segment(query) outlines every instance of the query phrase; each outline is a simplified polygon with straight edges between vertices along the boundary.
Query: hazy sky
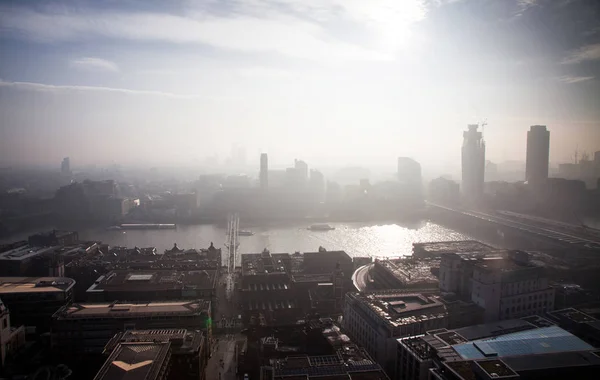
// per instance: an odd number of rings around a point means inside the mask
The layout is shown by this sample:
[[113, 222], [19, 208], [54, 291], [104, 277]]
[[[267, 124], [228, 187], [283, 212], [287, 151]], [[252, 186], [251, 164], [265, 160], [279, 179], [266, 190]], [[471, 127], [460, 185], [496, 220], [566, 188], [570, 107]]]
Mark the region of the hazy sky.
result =
[[551, 131], [551, 161], [570, 161], [575, 150], [594, 152], [600, 145], [600, 0], [216, 0], [194, 1], [123, 0], [105, 1], [76, 1], [0, 1], [0, 160], [1, 164], [55, 162], [58, 167], [63, 156], [70, 156], [74, 165], [93, 163], [190, 163], [212, 154], [228, 155], [233, 144], [245, 145], [250, 160], [261, 151], [269, 152], [272, 162], [287, 162], [296, 157], [331, 165], [351, 163], [394, 164], [396, 156], [412, 156], [427, 166], [443, 169], [459, 166], [462, 131], [468, 123], [487, 118], [486, 136], [489, 160], [524, 160], [526, 131], [533, 124], [546, 124]]

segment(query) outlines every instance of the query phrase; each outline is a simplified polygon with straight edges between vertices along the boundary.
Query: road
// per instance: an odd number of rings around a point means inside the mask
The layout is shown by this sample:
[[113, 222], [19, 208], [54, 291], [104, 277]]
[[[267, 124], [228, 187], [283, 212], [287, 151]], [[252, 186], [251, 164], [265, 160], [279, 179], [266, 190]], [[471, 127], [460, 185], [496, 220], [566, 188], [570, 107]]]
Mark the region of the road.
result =
[[214, 345], [213, 355], [208, 361], [206, 369], [206, 380], [236, 380], [236, 369], [237, 365], [235, 353], [236, 342], [245, 338], [240, 335], [227, 334], [229, 335], [218, 336], [219, 342]]
[[370, 276], [369, 273], [374, 264], [372, 263], [358, 268], [354, 273], [352, 277], [353, 282], [355, 287], [360, 291], [365, 291], [369, 283]]

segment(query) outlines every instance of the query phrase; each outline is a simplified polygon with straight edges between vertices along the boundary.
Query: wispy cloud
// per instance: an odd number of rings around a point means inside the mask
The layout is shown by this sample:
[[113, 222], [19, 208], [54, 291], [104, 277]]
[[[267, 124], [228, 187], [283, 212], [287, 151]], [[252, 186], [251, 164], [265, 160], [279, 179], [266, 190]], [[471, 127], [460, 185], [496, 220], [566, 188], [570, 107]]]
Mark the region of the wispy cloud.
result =
[[600, 60], [600, 43], [585, 46], [574, 51], [569, 54], [562, 62], [564, 64], [575, 64], [587, 61], [596, 61]]
[[571, 84], [589, 81], [594, 79], [596, 77], [592, 76], [563, 76], [558, 78], [559, 81], [565, 83]]
[[[227, 12], [207, 12], [205, 8], [191, 8], [177, 14], [126, 11], [118, 9], [99, 10], [83, 9], [71, 10], [14, 8], [0, 13], [0, 21], [5, 33], [12, 31], [38, 41], [51, 42], [90, 40], [102, 38], [139, 41], [159, 41], [179, 44], [194, 43], [206, 44], [217, 48], [248, 52], [277, 52], [289, 56], [315, 60], [376, 60], [387, 59], [402, 43], [410, 32], [410, 25], [424, 17], [422, 0], [373, 0], [367, 1], [357, 0], [239, 0], [231, 3], [234, 9]], [[364, 33], [359, 42], [348, 40], [332, 26], [341, 22], [351, 23]]]
[[130, 89], [106, 87], [92, 86], [66, 85], [55, 85], [31, 82], [13, 82], [0, 80], [0, 88], [5, 87], [21, 90], [28, 91], [53, 92], [57, 93], [64, 92], [95, 92], [116, 93], [134, 95], [142, 95], [157, 96], [180, 99], [195, 99], [201, 97], [197, 95], [188, 95], [157, 91], [138, 90]]
[[99, 58], [89, 57], [85, 57], [77, 59], [70, 61], [70, 66], [78, 69], [90, 71], [99, 71], [118, 72], [119, 68], [117, 64], [111, 61]]

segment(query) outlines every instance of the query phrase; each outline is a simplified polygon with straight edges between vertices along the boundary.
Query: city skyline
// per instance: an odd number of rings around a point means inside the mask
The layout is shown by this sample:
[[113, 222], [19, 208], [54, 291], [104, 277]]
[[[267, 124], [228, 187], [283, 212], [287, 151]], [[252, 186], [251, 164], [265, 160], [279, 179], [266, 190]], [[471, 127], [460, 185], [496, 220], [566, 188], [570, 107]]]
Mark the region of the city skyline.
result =
[[[299, 156], [311, 162], [330, 162], [336, 166], [353, 162], [385, 163], [402, 156], [413, 157], [425, 167], [459, 166], [461, 132], [466, 124], [486, 119], [487, 158], [493, 161], [524, 160], [528, 126], [542, 123], [552, 130], [551, 162], [571, 162], [574, 150], [593, 152], [600, 150], [600, 114], [597, 106], [600, 35], [594, 21], [600, 4], [584, 0], [557, 2], [539, 0], [475, 1], [344, 1], [242, 0], [230, 2], [135, 2], [20, 3], [0, 6], [4, 58], [0, 66], [0, 94], [2, 115], [0, 161], [3, 165], [38, 164], [71, 156], [80, 164], [189, 163], [215, 154], [226, 155], [232, 142], [244, 142], [250, 156], [262, 150], [285, 162]], [[89, 143], [99, 144], [104, 149], [88, 149]], [[171, 147], [168, 154], [156, 154]]]

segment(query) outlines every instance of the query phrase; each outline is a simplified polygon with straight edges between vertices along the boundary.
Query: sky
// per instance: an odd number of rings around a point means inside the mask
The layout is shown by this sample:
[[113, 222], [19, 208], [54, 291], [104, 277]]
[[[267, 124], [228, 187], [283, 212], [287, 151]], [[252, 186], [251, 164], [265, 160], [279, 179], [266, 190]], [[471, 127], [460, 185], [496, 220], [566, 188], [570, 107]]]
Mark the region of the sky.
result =
[[72, 165], [101, 164], [190, 164], [216, 154], [226, 158], [234, 144], [244, 146], [250, 159], [262, 152], [269, 152], [270, 162], [285, 163], [297, 158], [324, 165], [395, 165], [396, 156], [416, 158], [425, 167], [446, 171], [459, 167], [462, 133], [467, 124], [486, 120], [487, 159], [497, 162], [525, 159], [526, 133], [530, 125], [545, 124], [551, 132], [551, 162], [571, 162], [575, 151], [600, 151], [600, 0], [169, 0], [66, 1], [0, 1], [0, 165], [56, 163], [57, 168], [63, 156], [70, 156]]

